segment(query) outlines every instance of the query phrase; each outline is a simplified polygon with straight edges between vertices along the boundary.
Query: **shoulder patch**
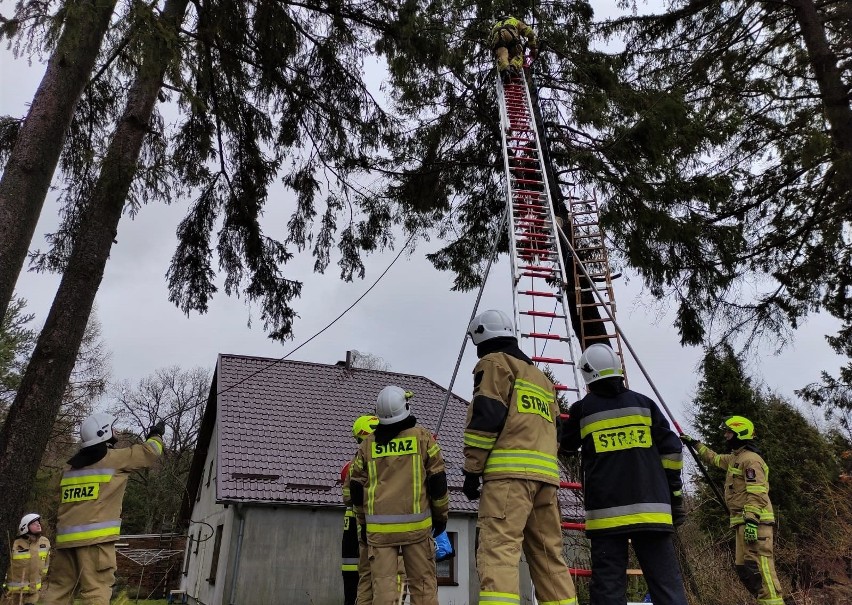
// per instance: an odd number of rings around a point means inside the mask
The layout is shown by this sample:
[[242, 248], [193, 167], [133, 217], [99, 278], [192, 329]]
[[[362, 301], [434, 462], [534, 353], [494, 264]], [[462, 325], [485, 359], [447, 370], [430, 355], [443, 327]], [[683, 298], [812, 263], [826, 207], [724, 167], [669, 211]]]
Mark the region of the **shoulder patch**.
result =
[[745, 477], [747, 481], [756, 481], [756, 471], [752, 468], [748, 468], [746, 469], [745, 470]]

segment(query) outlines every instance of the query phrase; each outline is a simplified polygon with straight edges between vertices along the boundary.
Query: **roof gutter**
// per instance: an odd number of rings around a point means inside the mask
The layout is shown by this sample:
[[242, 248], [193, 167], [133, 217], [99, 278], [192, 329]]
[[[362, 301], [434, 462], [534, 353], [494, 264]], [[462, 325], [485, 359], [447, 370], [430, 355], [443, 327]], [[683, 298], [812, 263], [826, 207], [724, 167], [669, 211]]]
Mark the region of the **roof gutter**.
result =
[[235, 508], [235, 512], [236, 516], [239, 520], [237, 542], [235, 550], [233, 567], [232, 580], [229, 601], [229, 605], [235, 605], [235, 601], [240, 561], [241, 549], [244, 535], [245, 517], [244, 505], [241, 503], [236, 503]]

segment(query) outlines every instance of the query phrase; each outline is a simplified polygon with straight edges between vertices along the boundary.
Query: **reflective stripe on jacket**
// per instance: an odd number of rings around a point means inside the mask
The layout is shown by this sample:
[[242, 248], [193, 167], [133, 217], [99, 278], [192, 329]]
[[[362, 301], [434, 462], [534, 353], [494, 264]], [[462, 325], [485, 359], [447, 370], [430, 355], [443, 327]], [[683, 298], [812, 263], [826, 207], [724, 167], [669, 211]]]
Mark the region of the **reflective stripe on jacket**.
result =
[[36, 537], [25, 536], [18, 538], [13, 542], [9, 567], [6, 579], [6, 588], [9, 593], [32, 595], [36, 593], [41, 589], [42, 581], [47, 573], [49, 565], [49, 559], [50, 543], [48, 539], [42, 536]]
[[703, 460], [727, 471], [725, 482], [725, 500], [730, 513], [729, 522], [731, 527], [743, 524], [746, 517], [750, 517], [764, 524], [774, 524], [775, 520], [773, 508], [769, 496], [768, 467], [754, 446], [748, 445], [737, 449], [730, 454], [717, 454], [701, 442], [696, 449]]
[[497, 21], [492, 27], [489, 38], [493, 49], [504, 46], [521, 44], [519, 34], [526, 37], [531, 47], [536, 47], [536, 38], [534, 30], [528, 25], [519, 19], [510, 16], [501, 21]]
[[474, 367], [474, 390], [472, 402], [468, 407], [464, 440], [465, 471], [482, 474], [484, 480], [511, 478], [531, 479], [558, 486], [560, 480], [557, 458], [555, 418], [559, 411], [553, 383], [535, 366], [503, 352], [495, 352], [484, 355]]
[[152, 436], [143, 444], [137, 444], [127, 448], [110, 449], [102, 459], [90, 466], [77, 469], [65, 468], [60, 483], [60, 500], [57, 525], [56, 544], [59, 549], [90, 545], [118, 540], [120, 532], [122, 503], [129, 473], [152, 466], [162, 454], [163, 448], [162, 440], [157, 436]]
[[638, 530], [672, 531], [671, 496], [681, 493], [682, 445], [655, 403], [644, 395], [626, 389], [610, 397], [590, 393], [570, 407], [568, 420], [563, 427], [562, 447], [570, 452], [582, 446], [582, 457], [587, 534], [622, 533]]
[[401, 432], [387, 443], [381, 444], [376, 443], [375, 434], [367, 436], [361, 444], [350, 471], [352, 481], [357, 481], [363, 485], [364, 505], [356, 508], [359, 523], [366, 523], [368, 543], [375, 546], [410, 544], [431, 536], [432, 517], [446, 523], [448, 512], [448, 492], [433, 498], [428, 492], [427, 484], [430, 477], [445, 473], [445, 466], [439, 445], [427, 430], [417, 425]]

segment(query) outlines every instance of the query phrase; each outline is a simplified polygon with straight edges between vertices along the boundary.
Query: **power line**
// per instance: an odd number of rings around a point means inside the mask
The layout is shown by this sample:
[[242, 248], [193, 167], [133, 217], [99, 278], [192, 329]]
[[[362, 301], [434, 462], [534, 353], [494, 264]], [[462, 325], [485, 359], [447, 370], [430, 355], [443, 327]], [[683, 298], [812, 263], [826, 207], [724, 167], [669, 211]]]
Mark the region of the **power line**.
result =
[[370, 287], [347, 308], [328, 324], [301, 344], [282, 357], [273, 361], [224, 389], [217, 391], [216, 395], [218, 396], [229, 391], [257, 375], [267, 370], [271, 367], [283, 361], [316, 338], [332, 326], [353, 308], [374, 289], [399, 258], [415, 237], [416, 232], [412, 232], [409, 238], [392, 261]]

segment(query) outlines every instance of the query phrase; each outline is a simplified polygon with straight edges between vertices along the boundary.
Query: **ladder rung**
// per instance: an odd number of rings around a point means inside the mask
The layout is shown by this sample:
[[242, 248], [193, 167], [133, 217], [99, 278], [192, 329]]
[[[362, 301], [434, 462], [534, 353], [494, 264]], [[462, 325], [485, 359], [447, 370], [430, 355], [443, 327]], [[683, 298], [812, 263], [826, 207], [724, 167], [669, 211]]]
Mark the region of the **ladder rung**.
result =
[[568, 387], [568, 386], [560, 384], [555, 384], [554, 386], [555, 390], [561, 392], [566, 392], [564, 391], [579, 393], [579, 389], [577, 388]]
[[570, 482], [560, 481], [560, 488], [570, 489], [577, 490], [582, 490], [582, 484], [578, 482]]
[[516, 217], [516, 221], [522, 221], [534, 224], [545, 225], [549, 225], [550, 221], [549, 220], [533, 218], [521, 217]]
[[536, 254], [544, 256], [552, 256], [556, 254], [556, 253], [545, 248], [527, 247], [516, 247], [516, 251], [520, 253], [529, 253]]
[[591, 577], [591, 569], [571, 568], [569, 566], [568, 570], [571, 575], [579, 577]]
[[518, 291], [518, 294], [521, 294], [531, 296], [546, 297], [555, 298], [559, 296], [558, 294], [551, 292], [540, 291], [530, 290], [526, 290], [522, 291]]
[[584, 523], [562, 522], [561, 525], [562, 529], [577, 530], [581, 531], [585, 530], [586, 524]]
[[582, 323], [601, 323], [606, 322], [613, 321], [612, 319], [607, 317], [608, 318], [592, 319], [581, 319]]
[[560, 358], [556, 358], [536, 356], [531, 356], [530, 359], [535, 362], [550, 363], [568, 365], [573, 365], [573, 362]]
[[530, 310], [528, 311], [519, 311], [520, 314], [538, 317], [557, 318], [563, 318], [566, 316], [551, 312], [540, 311]]
[[568, 341], [568, 338], [558, 334], [542, 333], [533, 332], [529, 333], [525, 333], [521, 332], [522, 337], [527, 337], [537, 339]]
[[590, 340], [597, 339], [595, 340], [608, 339], [613, 339], [617, 338], [617, 334], [607, 334], [603, 335], [584, 335], [585, 340]]
[[519, 273], [521, 277], [528, 277], [546, 279], [551, 277], [558, 272], [555, 270], [544, 272], [529, 272], [527, 271]]

